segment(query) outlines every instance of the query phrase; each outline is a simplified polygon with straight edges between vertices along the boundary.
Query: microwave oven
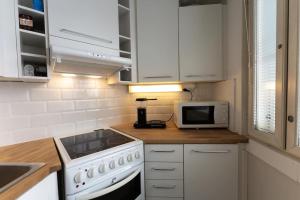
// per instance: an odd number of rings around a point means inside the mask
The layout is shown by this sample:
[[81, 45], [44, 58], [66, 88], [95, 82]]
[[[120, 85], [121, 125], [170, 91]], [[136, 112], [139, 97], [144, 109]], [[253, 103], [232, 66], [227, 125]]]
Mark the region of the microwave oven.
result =
[[196, 102], [191, 101], [189, 102], [175, 102], [174, 107], [174, 122], [178, 128], [228, 128], [228, 109], [229, 105], [228, 102], [220, 101]]

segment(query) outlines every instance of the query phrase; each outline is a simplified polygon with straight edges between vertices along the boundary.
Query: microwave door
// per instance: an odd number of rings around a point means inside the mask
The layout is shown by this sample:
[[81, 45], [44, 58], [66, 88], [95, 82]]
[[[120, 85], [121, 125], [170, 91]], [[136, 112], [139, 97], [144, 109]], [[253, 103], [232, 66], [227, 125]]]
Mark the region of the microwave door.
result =
[[182, 124], [185, 125], [207, 124], [215, 124], [214, 115], [215, 106], [183, 106], [182, 109]]

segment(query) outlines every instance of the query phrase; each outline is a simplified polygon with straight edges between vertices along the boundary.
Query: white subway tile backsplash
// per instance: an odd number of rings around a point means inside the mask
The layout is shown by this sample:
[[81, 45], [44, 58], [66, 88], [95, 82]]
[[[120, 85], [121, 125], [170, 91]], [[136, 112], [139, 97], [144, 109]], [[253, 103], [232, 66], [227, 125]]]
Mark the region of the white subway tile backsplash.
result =
[[84, 111], [77, 111], [73, 112], [68, 112], [62, 113], [62, 122], [64, 123], [73, 122], [82, 121], [86, 119], [87, 118], [86, 116], [86, 112]]
[[30, 128], [26, 129], [19, 130], [12, 132], [13, 138], [14, 136], [14, 141], [17, 143], [33, 140], [35, 140], [47, 137], [46, 128]]
[[23, 89], [22, 87], [11, 87], [13, 86], [9, 83], [1, 83], [0, 90], [0, 102], [4, 102], [21, 101], [27, 101], [29, 100], [28, 95], [28, 91]]
[[48, 102], [47, 105], [47, 111], [50, 112], [61, 112], [70, 111], [74, 110], [74, 102], [72, 101], [51, 101], [53, 102]]
[[71, 89], [69, 88], [74, 88], [75, 82], [76, 84], [77, 79], [63, 77], [61, 76], [54, 76], [50, 79], [52, 80], [48, 82], [48, 88], [67, 89], [65, 88]]
[[92, 99], [96, 99], [105, 98], [105, 90], [103, 89], [87, 89], [86, 93], [87, 97], [87, 98]]
[[61, 114], [52, 114], [46, 113], [48, 114], [38, 115], [33, 115], [31, 118], [31, 127], [41, 127], [50, 125], [57, 124], [61, 123], [62, 118]]
[[5, 118], [10, 117], [10, 105], [7, 103], [0, 103], [0, 118]]
[[98, 108], [98, 101], [96, 100], [78, 100], [78, 102], [77, 100], [75, 104], [76, 106], [76, 110], [92, 109], [94, 109]]
[[62, 99], [71, 100], [81, 99], [85, 99], [87, 98], [87, 94], [85, 90], [83, 89], [64, 89], [66, 90], [62, 90]]
[[48, 133], [48, 137], [56, 137], [60, 136], [76, 134], [77, 133], [76, 128], [76, 127], [75, 123], [66, 123], [64, 124], [58, 124], [48, 127], [47, 132]]
[[11, 104], [11, 108], [13, 116], [14, 115], [27, 115], [36, 114], [45, 113], [46, 111], [46, 103], [44, 102], [27, 102], [23, 103], [15, 103]]
[[[148, 120], [155, 119], [168, 120], [173, 112], [173, 101], [181, 99], [187, 99], [189, 95], [183, 95], [180, 93], [150, 93], [128, 94], [128, 86], [107, 85], [105, 79], [89, 79], [80, 77], [70, 78], [54, 75], [48, 83], [44, 83], [0, 82], [0, 146], [41, 138], [74, 134], [101, 128], [106, 128], [112, 125], [123, 123], [133, 123], [136, 119], [136, 108], [138, 104], [135, 100], [137, 97], [158, 98], [158, 101], [148, 101]], [[210, 92], [211, 88], [209, 84], [200, 85], [196, 93], [200, 100], [204, 99], [208, 100], [211, 96]]]
[[10, 118], [6, 118], [0, 119], [0, 132], [3, 131], [7, 131], [18, 130], [31, 127], [30, 126], [30, 118], [28, 117], [21, 117], [17, 116], [17, 117]]
[[97, 120], [88, 120], [86, 121], [81, 121], [76, 123], [76, 128], [78, 132], [85, 132], [92, 131], [97, 129]]
[[31, 100], [36, 101], [47, 100], [45, 101], [54, 100], [59, 100], [61, 99], [61, 95], [60, 90], [56, 89], [47, 89], [49, 90], [41, 89], [34, 89], [30, 91], [30, 94]]
[[76, 83], [76, 87], [81, 88], [87, 89], [90, 88], [96, 88], [96, 80], [94, 79], [79, 79]]

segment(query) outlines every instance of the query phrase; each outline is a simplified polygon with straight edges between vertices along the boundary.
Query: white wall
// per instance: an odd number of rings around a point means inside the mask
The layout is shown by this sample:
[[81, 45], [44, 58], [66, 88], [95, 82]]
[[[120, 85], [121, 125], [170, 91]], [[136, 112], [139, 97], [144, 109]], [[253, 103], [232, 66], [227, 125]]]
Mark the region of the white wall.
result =
[[265, 146], [254, 142], [252, 140], [248, 148], [249, 153], [247, 157], [248, 167], [248, 182], [247, 186], [248, 194], [248, 200], [300, 200], [300, 182], [299, 177], [300, 173], [300, 162], [299, 162], [272, 150]]

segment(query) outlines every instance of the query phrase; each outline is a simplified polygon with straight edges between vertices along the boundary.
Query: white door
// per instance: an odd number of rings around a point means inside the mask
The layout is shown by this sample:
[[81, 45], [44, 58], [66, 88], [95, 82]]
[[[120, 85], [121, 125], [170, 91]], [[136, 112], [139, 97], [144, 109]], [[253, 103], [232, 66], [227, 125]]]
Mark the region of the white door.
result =
[[237, 200], [238, 196], [238, 145], [184, 145], [184, 200]]
[[178, 56], [178, 1], [170, 0], [152, 1], [154, 0], [137, 0], [137, 21], [138, 67], [138, 74], [139, 82], [146, 82], [175, 81], [179, 81]]
[[188, 82], [191, 81], [215, 81], [223, 79], [223, 60], [222, 47], [223, 49], [222, 40], [222, 4], [214, 4], [212, 5], [205, 5], [181, 7], [179, 9], [179, 44], [180, 76], [180, 80]]
[[114, 49], [119, 49], [119, 38], [118, 15], [118, 0], [90, 0], [86, 1], [80, 0], [49, 0], [48, 3], [49, 31], [50, 35], [58, 37], [86, 43]]

